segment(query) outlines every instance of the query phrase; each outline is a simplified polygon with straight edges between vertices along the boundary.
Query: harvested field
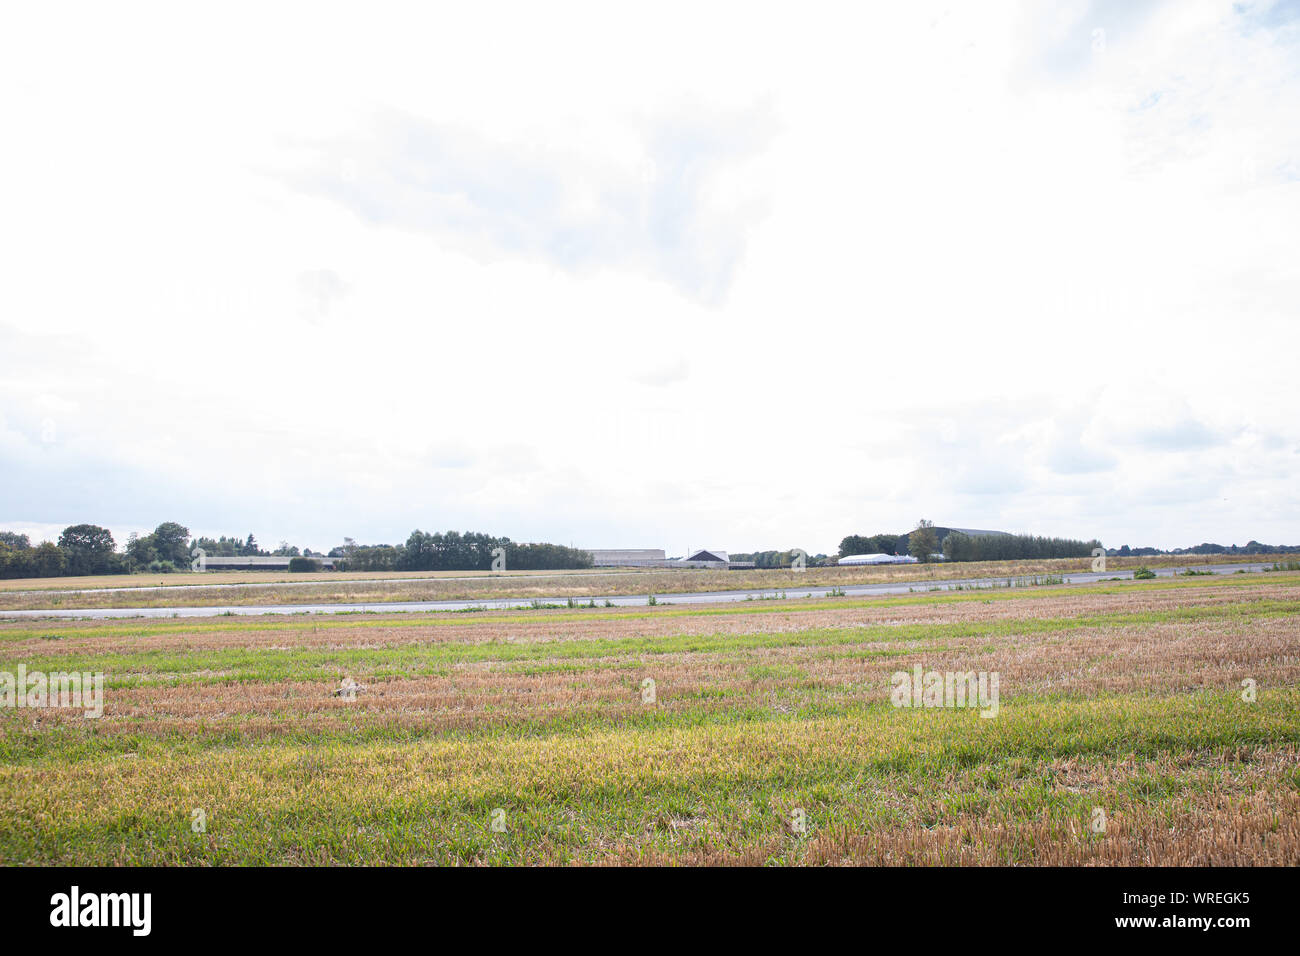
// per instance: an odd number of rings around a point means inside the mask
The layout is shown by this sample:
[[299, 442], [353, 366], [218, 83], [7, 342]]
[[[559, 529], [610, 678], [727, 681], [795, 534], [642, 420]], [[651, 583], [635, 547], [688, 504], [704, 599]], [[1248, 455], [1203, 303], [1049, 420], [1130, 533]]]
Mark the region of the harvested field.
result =
[[[919, 590], [934, 583], [970, 578], [1006, 578], [1088, 572], [1091, 558], [880, 566], [810, 567], [798, 575], [789, 570], [609, 569], [563, 572], [409, 572], [401, 575], [390, 572], [305, 574], [271, 573], [187, 573], [155, 576], [139, 575], [0, 581], [0, 610], [58, 610], [131, 607], [329, 604], [417, 601], [576, 599], [594, 595], [666, 595], [727, 590], [798, 594], [800, 588], [879, 584], [913, 585]], [[1192, 568], [1239, 563], [1261, 563], [1260, 557], [1184, 556], [1154, 558], [1107, 558], [1108, 571], [1131, 571], [1139, 566]]]
[[[721, 605], [435, 614], [0, 622], [0, 672], [99, 672], [105, 676], [103, 716], [92, 720], [72, 708], [0, 708], [0, 859], [8, 863], [458, 863], [1297, 864], [1300, 851], [1300, 574], [1272, 573], [1072, 587]], [[996, 717], [972, 707], [896, 707], [890, 702], [893, 673], [923, 671], [998, 674]], [[193, 810], [204, 810], [204, 832], [191, 829]]]

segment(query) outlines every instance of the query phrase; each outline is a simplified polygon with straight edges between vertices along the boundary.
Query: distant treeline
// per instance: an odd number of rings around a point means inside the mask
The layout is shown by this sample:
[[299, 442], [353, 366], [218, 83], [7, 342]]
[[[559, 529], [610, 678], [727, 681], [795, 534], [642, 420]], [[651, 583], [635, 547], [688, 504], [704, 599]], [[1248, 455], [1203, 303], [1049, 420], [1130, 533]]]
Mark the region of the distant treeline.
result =
[[[195, 548], [210, 556], [244, 556], [333, 557], [339, 570], [380, 571], [415, 570], [491, 570], [496, 548], [504, 548], [506, 570], [566, 570], [592, 567], [591, 556], [586, 551], [548, 543], [517, 543], [507, 538], [472, 532], [412, 533], [404, 545], [360, 545], [348, 538], [325, 555], [282, 542], [272, 551], [262, 550], [254, 536], [191, 537], [188, 528], [176, 522], [164, 522], [147, 535], [131, 534], [120, 551], [108, 529], [88, 523], [65, 527], [57, 543], [46, 541], [34, 546], [27, 535], [0, 530], [0, 578], [171, 572], [190, 568]], [[970, 535], [924, 522], [910, 534], [849, 535], [842, 540], [838, 555], [809, 555], [807, 566], [835, 565], [837, 558], [853, 554], [912, 554], [922, 561], [938, 550], [950, 561], [995, 561], [1088, 556], [1101, 545], [1096, 541], [1004, 534]], [[1300, 552], [1300, 546], [1266, 545], [1252, 539], [1244, 546], [1209, 543], [1172, 551], [1124, 546], [1106, 551], [1109, 556], [1206, 555], [1268, 555]], [[753, 561], [758, 568], [790, 568], [794, 549], [731, 554], [734, 561]], [[298, 561], [298, 569], [315, 565]]]
[[[731, 553], [729, 556], [732, 561], [743, 562], [753, 561], [756, 568], [788, 568], [792, 566], [795, 554], [795, 548], [784, 551], [773, 550], [748, 553]], [[824, 554], [810, 555], [807, 558], [806, 566], [811, 567], [836, 564], [836, 556], [828, 556]]]
[[189, 565], [190, 538], [188, 529], [174, 522], [164, 522], [150, 535], [140, 536], [133, 534], [120, 553], [110, 530], [99, 526], [83, 523], [65, 528], [57, 543], [47, 541], [33, 547], [27, 535], [0, 531], [0, 577], [7, 578], [121, 574], [139, 570], [165, 572]]
[[[33, 546], [28, 535], [0, 531], [0, 578], [45, 577], [140, 573], [165, 573], [190, 569], [195, 549], [200, 549], [208, 556], [257, 556], [322, 557], [319, 553], [283, 542], [273, 551], [262, 550], [251, 533], [245, 537], [192, 537], [188, 528], [176, 522], [164, 522], [148, 535], [131, 534], [120, 551], [109, 529], [85, 523], [65, 528], [57, 543], [47, 541]], [[330, 550], [328, 556], [343, 559], [335, 568], [350, 570], [491, 570], [494, 548], [505, 548], [505, 567], [510, 570], [557, 569], [580, 569], [592, 566], [588, 552], [553, 544], [520, 544], [506, 538], [471, 532], [431, 534], [416, 530], [403, 545], [362, 546], [345, 537], [343, 545]]]
[[904, 555], [908, 553], [909, 534], [901, 534], [884, 533], [870, 536], [854, 535], [846, 536], [840, 543], [838, 557], [862, 554], [877, 554]]
[[944, 538], [942, 548], [947, 561], [989, 561], [1084, 557], [1101, 547], [1099, 540], [1084, 541], [1073, 539], [1027, 535], [967, 535], [960, 532], [952, 532]]
[[916, 531], [904, 534], [884, 533], [870, 536], [850, 535], [841, 540], [839, 557], [858, 554], [912, 555], [923, 561], [932, 553], [941, 553], [947, 561], [984, 561], [1076, 557], [1089, 556], [1101, 543], [1095, 541], [999, 533], [983, 535], [968, 535], [951, 528], [931, 526], [924, 522]]
[[426, 533], [417, 529], [408, 538], [404, 545], [351, 545], [332, 550], [331, 556], [344, 558], [344, 570], [368, 571], [391, 570], [490, 570], [494, 558], [493, 551], [503, 547], [506, 570], [584, 569], [592, 566], [591, 554], [583, 550], [547, 543], [517, 543], [508, 538], [472, 532]]
[[1200, 555], [1226, 554], [1231, 555], [1262, 555], [1295, 553], [1300, 552], [1300, 546], [1266, 545], [1252, 539], [1244, 546], [1233, 545], [1227, 546], [1208, 542], [1188, 548], [1182, 548], [1165, 551], [1151, 547], [1130, 548], [1127, 544], [1117, 548], [1108, 549], [1107, 554], [1111, 556], [1148, 556], [1193, 554]]

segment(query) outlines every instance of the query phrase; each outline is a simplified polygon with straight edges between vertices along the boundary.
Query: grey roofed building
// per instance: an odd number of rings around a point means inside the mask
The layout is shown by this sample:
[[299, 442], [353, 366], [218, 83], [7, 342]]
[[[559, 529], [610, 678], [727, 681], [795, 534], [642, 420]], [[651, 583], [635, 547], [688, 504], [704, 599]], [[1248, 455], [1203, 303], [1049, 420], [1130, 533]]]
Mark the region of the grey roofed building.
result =
[[719, 549], [706, 549], [697, 551], [685, 559], [686, 561], [697, 562], [714, 562], [725, 563], [729, 562], [728, 551]]
[[593, 567], [650, 567], [666, 565], [666, 552], [662, 549], [594, 549], [587, 552], [592, 557]]
[[[228, 570], [287, 570], [292, 556], [249, 556], [205, 555], [204, 564], [207, 570], [223, 569]], [[320, 563], [322, 570], [332, 570], [337, 559], [332, 557], [310, 555], [310, 559]]]
[[731, 562], [728, 551], [721, 549], [702, 549], [692, 552], [691, 556], [684, 559], [668, 560], [663, 549], [591, 549], [586, 552], [592, 557], [593, 567], [650, 567], [722, 569], [754, 566], [752, 562]]
[[754, 566], [752, 562], [735, 562], [730, 560], [729, 553], [722, 549], [698, 549], [682, 560], [671, 562], [672, 566], [699, 569], [740, 569]]

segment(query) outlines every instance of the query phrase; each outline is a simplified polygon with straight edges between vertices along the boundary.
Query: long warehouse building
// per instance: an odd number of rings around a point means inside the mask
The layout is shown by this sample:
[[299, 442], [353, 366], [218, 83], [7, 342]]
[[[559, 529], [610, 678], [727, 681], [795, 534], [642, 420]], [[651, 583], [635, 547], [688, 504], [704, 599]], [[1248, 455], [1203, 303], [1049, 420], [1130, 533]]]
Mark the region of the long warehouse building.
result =
[[662, 549], [598, 549], [588, 551], [592, 558], [593, 566], [600, 567], [658, 567], [667, 565], [666, 552]]

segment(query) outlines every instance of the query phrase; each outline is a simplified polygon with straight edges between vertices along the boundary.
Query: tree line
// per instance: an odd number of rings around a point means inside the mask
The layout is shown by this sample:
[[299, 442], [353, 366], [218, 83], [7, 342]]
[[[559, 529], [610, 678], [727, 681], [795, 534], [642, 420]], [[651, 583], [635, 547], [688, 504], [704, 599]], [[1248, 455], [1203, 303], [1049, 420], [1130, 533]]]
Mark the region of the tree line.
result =
[[383, 544], [363, 546], [351, 543], [330, 552], [330, 556], [343, 559], [347, 570], [367, 571], [402, 570], [491, 570], [497, 549], [503, 549], [504, 568], [508, 570], [566, 570], [591, 568], [592, 556], [584, 550], [548, 543], [517, 543], [508, 538], [473, 532], [427, 533], [416, 529], [401, 546]]
[[842, 539], [839, 548], [839, 557], [861, 554], [876, 554], [899, 555], [908, 553], [908, 534], [883, 533], [869, 536], [849, 535]]
[[[748, 553], [733, 553], [729, 555], [732, 561], [743, 562], [753, 561], [757, 569], [775, 569], [788, 568], [792, 566], [797, 548], [787, 550], [771, 550]], [[837, 557], [820, 554], [808, 554], [806, 562], [807, 567], [834, 565]]]
[[1107, 554], [1111, 556], [1147, 556], [1192, 554], [1197, 555], [1212, 555], [1216, 554], [1235, 555], [1257, 555], [1288, 554], [1300, 552], [1300, 545], [1291, 546], [1263, 544], [1252, 539], [1244, 547], [1235, 544], [1228, 546], [1206, 542], [1187, 548], [1177, 548], [1170, 550], [1163, 550], [1152, 547], [1142, 547], [1132, 548], [1126, 544], [1118, 548], [1108, 549]]
[[244, 538], [192, 538], [188, 528], [176, 522], [164, 522], [144, 536], [133, 532], [120, 550], [111, 532], [106, 528], [91, 524], [79, 524], [66, 527], [56, 543], [48, 541], [33, 546], [28, 535], [5, 531], [0, 533], [0, 578], [72, 576], [122, 574], [137, 572], [164, 573], [190, 568], [193, 548], [203, 548], [207, 554], [266, 555], [251, 534]]
[[969, 535], [951, 528], [933, 526], [932, 522], [922, 519], [913, 531], [904, 534], [884, 533], [869, 536], [849, 535], [841, 540], [839, 557], [858, 554], [909, 555], [924, 563], [941, 556], [945, 561], [987, 561], [1079, 557], [1088, 556], [1100, 546], [1100, 542], [1064, 538], [1002, 533], [983, 535]]
[[1098, 540], [1085, 541], [1074, 539], [1028, 535], [989, 535], [971, 536], [956, 531], [946, 536], [943, 543], [943, 553], [947, 561], [991, 561], [1086, 557], [1102, 546]]
[[[586, 551], [548, 543], [517, 543], [508, 538], [472, 532], [425, 533], [416, 529], [404, 545], [359, 545], [350, 538], [324, 555], [283, 542], [273, 550], [264, 550], [253, 536], [192, 537], [188, 528], [176, 522], [164, 522], [147, 535], [131, 534], [120, 550], [109, 529], [87, 523], [65, 527], [57, 543], [46, 541], [34, 546], [27, 535], [9, 531], [0, 532], [0, 578], [46, 577], [171, 572], [190, 569], [196, 548], [208, 556], [287, 556], [291, 558], [334, 557], [339, 570], [491, 570], [496, 549], [503, 548], [507, 570], [578, 569], [591, 567], [591, 557]], [[310, 562], [299, 561], [295, 570], [312, 566]]]

